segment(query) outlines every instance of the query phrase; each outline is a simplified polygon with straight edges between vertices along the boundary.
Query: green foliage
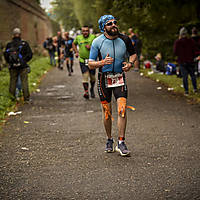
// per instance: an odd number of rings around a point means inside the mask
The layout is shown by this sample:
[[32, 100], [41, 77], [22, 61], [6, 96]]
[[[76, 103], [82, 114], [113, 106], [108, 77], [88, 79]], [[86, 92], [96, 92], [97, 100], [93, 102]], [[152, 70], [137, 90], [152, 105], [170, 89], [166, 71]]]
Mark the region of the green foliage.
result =
[[[184, 25], [190, 31], [194, 25], [200, 28], [200, 1], [192, 0], [122, 0], [54, 0], [54, 7], [59, 20], [63, 23], [68, 30], [77, 25], [76, 28], [80, 25], [88, 25], [94, 28], [95, 31], [98, 32], [98, 21], [99, 17], [105, 14], [113, 14], [119, 21], [120, 30], [127, 32], [128, 28], [132, 27], [134, 31], [138, 33], [143, 42], [143, 51], [142, 53], [150, 58], [154, 58], [157, 52], [161, 52], [165, 60], [174, 60], [173, 49], [173, 44], [178, 35], [179, 29]], [[75, 23], [75, 19], [80, 23]], [[68, 16], [74, 16], [71, 18]]]
[[[9, 90], [9, 73], [8, 68], [3, 68], [2, 72], [1, 70], [0, 73], [0, 78], [1, 82], [0, 87], [0, 123], [5, 117], [7, 112], [15, 108], [16, 102], [11, 100], [11, 97], [8, 90]], [[33, 92], [37, 87], [41, 78], [45, 72], [51, 68], [51, 66], [49, 63], [49, 59], [46, 57], [34, 57], [30, 64], [31, 68], [31, 72], [29, 75], [29, 84], [30, 92]]]
[[62, 24], [66, 31], [68, 31], [74, 28], [78, 29], [80, 26], [79, 21], [78, 21], [74, 11], [73, 0], [54, 0], [52, 3], [54, 10], [54, 12], [56, 16], [56, 20], [61, 24]]

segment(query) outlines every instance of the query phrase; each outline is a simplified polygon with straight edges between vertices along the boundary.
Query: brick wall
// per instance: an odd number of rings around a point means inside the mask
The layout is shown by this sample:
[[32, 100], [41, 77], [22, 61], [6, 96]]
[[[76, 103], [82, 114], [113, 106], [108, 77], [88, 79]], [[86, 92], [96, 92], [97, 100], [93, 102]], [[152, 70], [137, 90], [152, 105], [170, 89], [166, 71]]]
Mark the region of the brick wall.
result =
[[22, 37], [23, 39], [28, 41], [34, 50], [35, 49], [42, 48], [42, 44], [46, 37], [52, 35], [52, 28], [50, 20], [49, 20], [44, 11], [36, 2], [35, 0], [0, 0], [0, 42], [4, 44], [12, 39], [12, 31], [15, 27], [19, 27], [21, 29], [22, 33]]

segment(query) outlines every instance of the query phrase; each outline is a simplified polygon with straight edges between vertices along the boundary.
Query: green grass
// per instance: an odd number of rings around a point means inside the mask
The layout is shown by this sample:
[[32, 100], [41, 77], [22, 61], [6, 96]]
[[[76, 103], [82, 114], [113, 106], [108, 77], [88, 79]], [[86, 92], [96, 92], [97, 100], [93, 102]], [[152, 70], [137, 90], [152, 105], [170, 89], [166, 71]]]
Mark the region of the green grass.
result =
[[[8, 68], [3, 68], [2, 72], [1, 70], [0, 73], [0, 123], [4, 122], [6, 120], [4, 120], [8, 112], [12, 110], [13, 111], [16, 107], [16, 101], [12, 101], [10, 97], [8, 89], [9, 89], [9, 77], [10, 79]], [[30, 92], [31, 92], [35, 91], [39, 84], [41, 78], [51, 67], [51, 65], [49, 63], [49, 58], [47, 57], [34, 57], [29, 64], [31, 67], [31, 72], [29, 75], [29, 86]]]
[[[169, 88], [173, 88], [174, 89], [173, 92], [184, 95], [184, 89], [182, 85], [183, 85], [182, 80], [182, 78], [179, 78], [175, 75], [163, 75], [158, 73], [148, 74], [151, 70], [147, 69], [141, 69], [140, 72], [141, 73], [145, 74], [143, 75], [151, 79], [164, 85]], [[196, 94], [193, 92], [193, 88], [190, 77], [188, 78], [189, 82], [189, 94], [188, 98], [195, 101], [195, 102], [200, 103], [200, 93]], [[197, 79], [197, 85], [199, 89], [200, 87], [200, 78]]]

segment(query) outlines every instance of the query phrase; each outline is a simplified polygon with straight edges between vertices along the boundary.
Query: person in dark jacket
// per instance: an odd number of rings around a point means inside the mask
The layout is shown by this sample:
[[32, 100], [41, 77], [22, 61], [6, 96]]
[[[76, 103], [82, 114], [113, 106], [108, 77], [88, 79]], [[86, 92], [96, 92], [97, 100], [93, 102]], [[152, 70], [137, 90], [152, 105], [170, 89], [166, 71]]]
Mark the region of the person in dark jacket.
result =
[[179, 35], [179, 39], [175, 41], [174, 46], [174, 53], [178, 58], [178, 62], [180, 66], [181, 73], [183, 77], [183, 83], [185, 91], [185, 93], [186, 97], [189, 93], [188, 82], [188, 73], [191, 77], [192, 83], [194, 90], [195, 94], [197, 91], [197, 84], [196, 80], [195, 71], [194, 58], [195, 60], [197, 49], [196, 51], [196, 46], [193, 40], [192, 39], [187, 37], [187, 29], [184, 27], [180, 29]]
[[30, 96], [28, 82], [28, 77], [29, 65], [26, 63], [31, 60], [32, 56], [32, 51], [27, 41], [21, 40], [21, 31], [18, 27], [13, 30], [13, 36], [12, 41], [7, 44], [5, 49], [4, 56], [6, 61], [9, 65], [10, 81], [9, 91], [12, 96], [13, 99], [15, 99], [16, 87], [18, 76], [20, 76], [22, 87], [24, 99], [25, 103], [30, 101]]
[[53, 45], [53, 41], [52, 37], [48, 37], [43, 44], [43, 47], [48, 51], [50, 59], [50, 64], [56, 66], [56, 62], [55, 57], [56, 48], [54, 44]]
[[[198, 31], [196, 27], [193, 27], [192, 29], [192, 33], [191, 37], [194, 41], [196, 45], [197, 49], [196, 55], [200, 55], [200, 34], [199, 36]], [[195, 64], [195, 72], [198, 77], [200, 76], [200, 61], [197, 61]]]

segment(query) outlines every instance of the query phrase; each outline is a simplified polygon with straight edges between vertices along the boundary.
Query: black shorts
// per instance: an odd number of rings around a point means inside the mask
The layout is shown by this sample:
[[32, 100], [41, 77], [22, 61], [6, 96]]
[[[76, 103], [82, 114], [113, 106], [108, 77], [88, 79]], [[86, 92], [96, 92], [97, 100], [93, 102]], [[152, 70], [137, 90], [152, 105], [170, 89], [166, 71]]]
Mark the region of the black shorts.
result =
[[85, 63], [80, 62], [80, 66], [82, 74], [88, 71], [89, 71], [90, 74], [95, 75], [96, 71], [95, 69], [91, 70], [89, 69], [88, 65], [85, 65]]
[[125, 85], [117, 87], [110, 88], [106, 88], [105, 79], [105, 77], [106, 73], [99, 72], [98, 75], [98, 92], [100, 99], [101, 102], [105, 102], [110, 103], [112, 98], [112, 91], [116, 100], [121, 97], [127, 98], [128, 94], [127, 84], [126, 83], [125, 75], [123, 72], [123, 76], [125, 84]]

